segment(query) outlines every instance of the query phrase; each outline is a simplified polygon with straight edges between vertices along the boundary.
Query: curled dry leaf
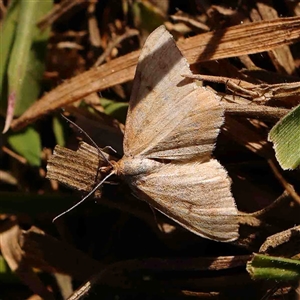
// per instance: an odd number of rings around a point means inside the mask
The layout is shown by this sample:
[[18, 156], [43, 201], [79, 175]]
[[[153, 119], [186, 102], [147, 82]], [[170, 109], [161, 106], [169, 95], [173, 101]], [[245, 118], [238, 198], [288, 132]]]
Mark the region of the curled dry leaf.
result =
[[78, 280], [83, 280], [98, 272], [103, 268], [103, 264], [91, 258], [85, 254], [71, 246], [70, 244], [58, 240], [47, 234], [41, 230], [35, 227], [32, 227], [28, 230], [23, 230], [20, 234], [18, 247], [22, 250], [24, 258], [29, 265], [50, 273], [58, 273], [67, 274]]
[[294, 227], [289, 229], [278, 233], [268, 237], [266, 240], [261, 246], [259, 250], [259, 253], [273, 255], [277, 255], [290, 257], [296, 255], [300, 253], [300, 247], [299, 243], [300, 231], [300, 226], [296, 226]]
[[[47, 178], [58, 181], [68, 186], [81, 191], [90, 192], [94, 188], [95, 184], [101, 180], [101, 175], [100, 168], [106, 165], [106, 161], [102, 157], [97, 149], [85, 143], [81, 143], [79, 148], [76, 152], [58, 145], [54, 148], [53, 156], [48, 160], [47, 169]], [[97, 191], [96, 196], [100, 198], [101, 193]], [[108, 154], [103, 153], [108, 160], [110, 158]]]
[[7, 225], [6, 223], [7, 229], [2, 231], [0, 235], [0, 244], [1, 252], [4, 258], [8, 264], [12, 271], [14, 271], [21, 281], [25, 284], [35, 293], [39, 295], [44, 299], [54, 300], [54, 297], [51, 292], [49, 292], [32, 268], [33, 266], [25, 259], [26, 252], [20, 245], [20, 238], [23, 232], [15, 222], [11, 222]]

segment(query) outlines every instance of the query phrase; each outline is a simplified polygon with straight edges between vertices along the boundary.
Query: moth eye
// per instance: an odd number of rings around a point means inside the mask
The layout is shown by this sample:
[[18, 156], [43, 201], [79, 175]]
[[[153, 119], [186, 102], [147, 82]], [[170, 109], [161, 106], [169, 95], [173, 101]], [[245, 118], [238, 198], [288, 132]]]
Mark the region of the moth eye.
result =
[[137, 185], [143, 185], [147, 182], [143, 179], [139, 179], [136, 181]]

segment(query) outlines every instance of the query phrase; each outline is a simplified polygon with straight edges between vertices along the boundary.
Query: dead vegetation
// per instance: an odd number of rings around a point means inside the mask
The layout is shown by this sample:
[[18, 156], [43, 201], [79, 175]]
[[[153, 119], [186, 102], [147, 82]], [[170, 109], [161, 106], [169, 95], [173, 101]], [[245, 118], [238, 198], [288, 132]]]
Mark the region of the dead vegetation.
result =
[[[277, 163], [272, 145], [267, 139], [269, 131], [278, 120], [300, 103], [299, 56], [300, 24], [300, 6], [298, 1], [231, 1], [229, 5], [222, 2], [182, 1], [77, 1], [61, 0], [38, 24], [40, 29], [52, 28], [47, 47], [46, 68], [41, 86], [41, 97], [11, 121], [11, 130], [20, 132], [29, 126], [34, 126], [40, 137], [42, 146], [41, 165], [33, 167], [9, 142], [9, 137], [4, 136], [1, 154], [0, 174], [1, 178], [0, 192], [1, 222], [0, 245], [3, 260], [23, 283], [20, 293], [15, 290], [22, 284], [3, 267], [3, 299], [62, 299], [72, 295], [70, 299], [181, 299], [189, 298], [212, 299], [300, 299], [298, 280], [278, 282], [271, 277], [266, 280], [253, 280], [245, 268], [255, 252], [293, 259], [299, 257], [300, 170], [283, 171]], [[56, 215], [80, 200], [99, 180], [95, 171], [106, 163], [98, 159], [95, 148], [82, 143], [77, 151], [79, 139], [91, 143], [78, 129], [70, 130], [69, 125], [59, 115], [61, 109], [96, 142], [99, 147], [111, 146], [116, 152], [108, 151], [115, 161], [123, 155], [122, 142], [127, 105], [140, 50], [150, 32], [163, 23], [176, 40], [179, 48], [190, 64], [195, 79], [203, 80], [205, 85], [220, 96], [225, 109], [225, 123], [218, 138], [214, 155], [226, 169], [232, 181], [232, 190], [239, 212], [239, 240], [229, 244], [205, 240], [185, 230], [133, 196], [127, 185], [113, 178], [83, 204], [54, 223], [50, 222]], [[46, 163], [57, 143], [66, 147], [57, 146], [55, 164], [60, 167], [59, 181], [75, 189], [71, 190], [53, 180], [46, 180]], [[3, 22], [9, 2], [2, 0], [0, 8]], [[3, 113], [1, 124], [6, 120]]]

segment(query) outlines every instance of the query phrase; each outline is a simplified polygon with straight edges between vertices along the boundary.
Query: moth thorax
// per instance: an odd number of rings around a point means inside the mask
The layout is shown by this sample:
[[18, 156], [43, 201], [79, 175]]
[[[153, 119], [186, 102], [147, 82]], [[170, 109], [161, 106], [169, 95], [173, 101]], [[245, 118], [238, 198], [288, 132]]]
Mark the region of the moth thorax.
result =
[[126, 157], [124, 156], [121, 160], [117, 162], [115, 169], [116, 169], [118, 175], [129, 176], [133, 176], [150, 173], [162, 165], [163, 164], [159, 162], [151, 159], [143, 158], [136, 158]]

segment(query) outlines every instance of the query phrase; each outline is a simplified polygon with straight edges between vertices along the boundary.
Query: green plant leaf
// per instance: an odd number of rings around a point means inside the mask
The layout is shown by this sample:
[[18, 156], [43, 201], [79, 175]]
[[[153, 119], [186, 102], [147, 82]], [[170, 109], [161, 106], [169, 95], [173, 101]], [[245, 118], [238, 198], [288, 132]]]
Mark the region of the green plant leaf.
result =
[[101, 104], [103, 107], [106, 114], [109, 115], [118, 120], [124, 124], [125, 123], [128, 107], [128, 103], [120, 102], [118, 102], [104, 98], [101, 98], [100, 100]]
[[263, 279], [281, 281], [295, 281], [300, 279], [300, 261], [298, 260], [279, 257], [268, 256], [259, 254], [255, 254], [252, 260], [247, 263], [247, 270], [253, 279]]
[[19, 282], [19, 280], [15, 273], [13, 273], [7, 264], [5, 260], [1, 254], [0, 256], [0, 279], [2, 284], [7, 283], [12, 283]]
[[158, 27], [164, 23], [165, 19], [165, 18], [162, 14], [157, 8], [157, 7], [151, 4], [150, 1], [135, 1], [132, 7], [135, 25], [139, 28], [146, 30], [147, 32], [151, 32]]
[[294, 169], [300, 165], [300, 105], [299, 105], [275, 124], [275, 125], [271, 130], [268, 137], [269, 141], [273, 142], [273, 146], [275, 151], [276, 157], [279, 163], [283, 169]]
[[8, 137], [8, 142], [12, 148], [13, 149], [27, 160], [30, 165], [35, 166], [40, 166], [41, 162], [41, 142], [39, 133], [32, 127], [27, 127], [24, 131], [15, 133], [11, 133]]
[[13, 45], [11, 49], [10, 57], [5, 59], [8, 63], [7, 72], [8, 91], [6, 96], [8, 100], [7, 107], [6, 121], [4, 131], [7, 131], [14, 115], [19, 116], [36, 100], [40, 92], [40, 83], [44, 69], [44, 60], [47, 42], [49, 34], [49, 30], [41, 31], [37, 28], [36, 24], [39, 19], [51, 9], [53, 5], [52, 0], [39, 0], [33, 1], [19, 0], [20, 5], [17, 23], [17, 27], [15, 31]]
[[13, 44], [16, 31], [18, 17], [20, 6], [20, 1], [15, 0], [11, 1], [4, 19], [2, 23], [1, 33], [0, 38], [0, 71], [0, 112], [4, 115], [6, 111], [7, 95], [7, 70], [10, 56], [12, 49]]
[[53, 130], [56, 140], [57, 144], [59, 144], [61, 146], [65, 146], [65, 141], [64, 128], [63, 124], [61, 120], [61, 118], [59, 118], [55, 116], [54, 118], [53, 116]]

